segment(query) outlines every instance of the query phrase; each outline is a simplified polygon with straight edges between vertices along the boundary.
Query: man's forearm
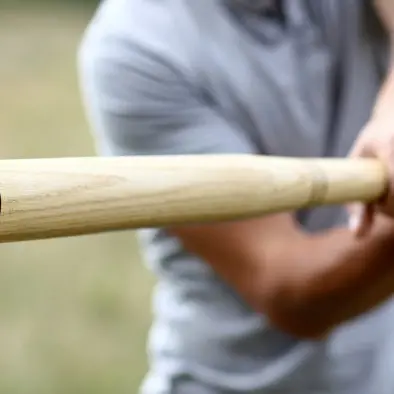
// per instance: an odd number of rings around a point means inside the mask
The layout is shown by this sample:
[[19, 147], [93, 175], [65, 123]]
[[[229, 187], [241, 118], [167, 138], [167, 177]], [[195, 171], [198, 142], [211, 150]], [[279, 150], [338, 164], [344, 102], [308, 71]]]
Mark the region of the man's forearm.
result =
[[374, 116], [386, 113], [387, 110], [392, 110], [394, 101], [394, 2], [391, 0], [375, 0], [375, 6], [388, 34], [388, 41], [389, 45], [388, 50], [389, 51], [388, 58], [388, 71], [385, 80], [377, 98], [374, 109]]
[[390, 39], [394, 42], [393, 37], [394, 39], [394, 2], [391, 0], [373, 0], [374, 6], [378, 15], [381, 20], [388, 35]]
[[394, 56], [391, 55], [392, 59], [389, 66], [388, 73], [384, 82], [378, 94], [373, 111], [372, 120], [379, 116], [386, 116], [388, 115], [393, 116], [394, 98]]
[[325, 231], [318, 234], [310, 234], [303, 232], [290, 214], [277, 214], [253, 220], [172, 228], [168, 231], [179, 238], [185, 248], [206, 261], [222, 279], [230, 285], [256, 312], [265, 314], [275, 326], [296, 336], [308, 338], [319, 336], [332, 328], [369, 310], [389, 297], [394, 289], [394, 221], [381, 217], [377, 219], [370, 234], [362, 238], [357, 238], [346, 228]]
[[276, 255], [271, 257], [279, 262], [291, 261], [292, 264], [278, 286], [271, 304], [264, 305], [274, 323], [296, 334], [309, 337], [318, 336], [330, 329], [371, 309], [383, 302], [389, 297], [394, 289], [394, 227], [391, 222], [382, 219], [377, 222], [373, 231], [367, 238], [360, 240], [356, 239], [345, 229], [334, 230], [320, 234], [305, 237], [304, 241], [298, 242], [276, 251]]

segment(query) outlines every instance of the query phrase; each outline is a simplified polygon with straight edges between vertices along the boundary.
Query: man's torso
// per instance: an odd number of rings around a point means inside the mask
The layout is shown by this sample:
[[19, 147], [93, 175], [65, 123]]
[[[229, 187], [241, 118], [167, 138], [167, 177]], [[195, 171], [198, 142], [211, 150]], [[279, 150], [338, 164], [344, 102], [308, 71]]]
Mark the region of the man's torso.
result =
[[[181, 66], [190, 77], [188, 82], [201, 98], [243, 132], [260, 154], [307, 157], [316, 156], [345, 156], [359, 131], [368, 118], [380, 82], [371, 46], [361, 35], [360, 1], [317, 0], [284, 0], [284, 19], [262, 14], [244, 0], [109, 0], [103, 7], [93, 30], [104, 36], [107, 29], [127, 41], [134, 36]], [[278, 393], [311, 394], [383, 394], [394, 392], [394, 381], [390, 368], [394, 368], [394, 307], [389, 304], [337, 330], [326, 342], [301, 342], [269, 326], [264, 317], [256, 314], [200, 259], [187, 253], [176, 239], [172, 238], [163, 230], [149, 230], [140, 233], [147, 260], [159, 277], [154, 299], [155, 319], [150, 336], [151, 370], [144, 386], [146, 394], [219, 394], [242, 393], [247, 394]], [[311, 231], [332, 227], [344, 220], [344, 212], [336, 206], [299, 213], [299, 221]], [[108, 19], [119, 18], [115, 27]]]

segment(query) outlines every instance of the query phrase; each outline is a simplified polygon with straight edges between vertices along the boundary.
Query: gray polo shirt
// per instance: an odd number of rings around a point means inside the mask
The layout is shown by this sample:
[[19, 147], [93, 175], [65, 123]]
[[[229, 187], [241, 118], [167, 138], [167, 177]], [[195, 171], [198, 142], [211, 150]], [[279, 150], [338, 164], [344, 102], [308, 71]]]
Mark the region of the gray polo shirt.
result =
[[[84, 100], [100, 153], [104, 155], [126, 155], [240, 153], [293, 156], [345, 156], [359, 131], [368, 118], [380, 81], [373, 45], [365, 36], [361, 18], [361, 0], [284, 0], [282, 12], [270, 12], [264, 8], [270, 1], [244, 0], [107, 0], [102, 3], [87, 30], [80, 49], [79, 66]], [[159, 280], [154, 295], [154, 319], [149, 342], [150, 370], [141, 390], [145, 394], [291, 394], [394, 394], [394, 305], [390, 302], [339, 328], [325, 342], [301, 341], [270, 326], [265, 317], [254, 312], [199, 258], [186, 252], [178, 241], [163, 230], [144, 230], [139, 233], [147, 261]], [[330, 207], [297, 213], [300, 223], [311, 231], [332, 227], [344, 221], [343, 209]]]

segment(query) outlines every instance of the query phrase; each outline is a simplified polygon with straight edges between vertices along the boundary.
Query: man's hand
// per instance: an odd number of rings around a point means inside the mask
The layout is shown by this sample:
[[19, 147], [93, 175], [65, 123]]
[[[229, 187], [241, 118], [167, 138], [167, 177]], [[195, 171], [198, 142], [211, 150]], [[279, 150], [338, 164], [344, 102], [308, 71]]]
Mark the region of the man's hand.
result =
[[350, 153], [350, 157], [355, 158], [375, 158], [379, 160], [386, 166], [388, 173], [389, 184], [385, 198], [370, 205], [354, 204], [350, 206], [350, 214], [349, 225], [351, 230], [358, 236], [362, 236], [369, 232], [374, 220], [375, 214], [379, 212], [394, 218], [394, 105], [393, 110], [384, 114], [377, 116], [369, 121], [356, 141]]
[[386, 166], [389, 178], [389, 184], [386, 196], [383, 200], [367, 206], [359, 204], [352, 205], [350, 208], [350, 217], [349, 226], [358, 236], [365, 235], [370, 229], [376, 212], [380, 212], [394, 218], [394, 64], [393, 60], [394, 38], [394, 0], [373, 0], [378, 14], [381, 19], [389, 37], [391, 53], [391, 62], [387, 78], [378, 96], [372, 116], [356, 141], [350, 153], [350, 157], [357, 158], [377, 158]]

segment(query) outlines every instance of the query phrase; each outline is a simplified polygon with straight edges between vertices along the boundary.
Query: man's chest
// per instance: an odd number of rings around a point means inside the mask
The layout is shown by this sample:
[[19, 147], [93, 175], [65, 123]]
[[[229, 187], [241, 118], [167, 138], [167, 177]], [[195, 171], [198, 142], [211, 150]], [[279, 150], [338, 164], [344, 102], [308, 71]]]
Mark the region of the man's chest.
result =
[[205, 59], [200, 82], [216, 109], [248, 135], [261, 153], [290, 156], [343, 156], [368, 118], [379, 84], [370, 49], [362, 41], [360, 32], [361, 26], [356, 12], [348, 19], [337, 10], [331, 9], [330, 17], [318, 13], [325, 10], [305, 7], [306, 2], [295, 0], [287, 11], [286, 26], [280, 26], [277, 22], [250, 15], [229, 14], [217, 20], [216, 24], [210, 28], [213, 39], [204, 45]]

